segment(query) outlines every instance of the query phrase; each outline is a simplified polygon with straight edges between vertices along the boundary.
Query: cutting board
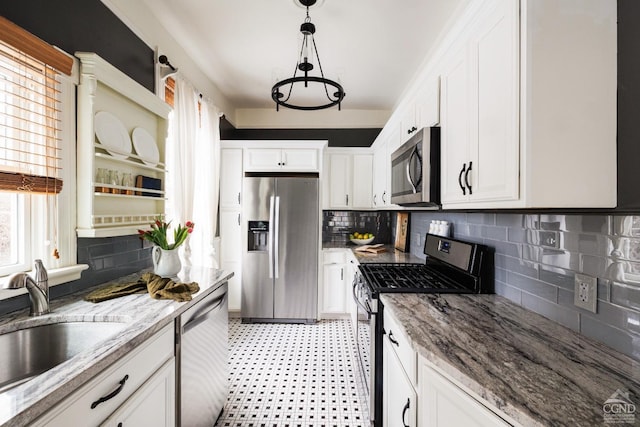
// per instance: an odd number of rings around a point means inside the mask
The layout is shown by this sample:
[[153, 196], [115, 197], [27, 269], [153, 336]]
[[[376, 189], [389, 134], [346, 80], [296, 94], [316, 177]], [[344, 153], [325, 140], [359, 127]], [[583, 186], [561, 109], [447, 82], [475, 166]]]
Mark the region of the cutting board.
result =
[[403, 252], [407, 252], [409, 249], [408, 245], [409, 225], [409, 214], [406, 212], [399, 212], [397, 215], [396, 236], [395, 243], [395, 248]]
[[360, 246], [355, 249], [356, 252], [360, 252], [376, 254], [384, 252], [386, 252], [386, 248], [382, 247], [385, 245], [381, 244], [376, 244], [374, 245], [364, 245]]

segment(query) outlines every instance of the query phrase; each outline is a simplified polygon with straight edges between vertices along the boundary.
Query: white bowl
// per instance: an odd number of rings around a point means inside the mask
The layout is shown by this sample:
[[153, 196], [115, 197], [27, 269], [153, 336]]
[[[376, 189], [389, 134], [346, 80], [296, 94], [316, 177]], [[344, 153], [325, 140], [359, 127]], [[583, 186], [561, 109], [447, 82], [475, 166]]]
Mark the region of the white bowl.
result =
[[365, 239], [358, 239], [352, 238], [349, 240], [357, 245], [363, 245], [371, 243], [375, 238], [375, 235], [373, 238]]

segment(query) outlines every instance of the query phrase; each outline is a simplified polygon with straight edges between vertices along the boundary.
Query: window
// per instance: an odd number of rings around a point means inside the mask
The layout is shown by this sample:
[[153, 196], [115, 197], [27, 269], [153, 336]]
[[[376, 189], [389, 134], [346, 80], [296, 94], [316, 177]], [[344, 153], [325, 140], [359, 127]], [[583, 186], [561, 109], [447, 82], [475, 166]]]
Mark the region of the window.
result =
[[72, 75], [73, 59], [0, 16], [0, 276], [31, 269], [34, 258], [42, 259], [48, 270], [72, 266], [76, 264], [75, 217], [75, 83]]

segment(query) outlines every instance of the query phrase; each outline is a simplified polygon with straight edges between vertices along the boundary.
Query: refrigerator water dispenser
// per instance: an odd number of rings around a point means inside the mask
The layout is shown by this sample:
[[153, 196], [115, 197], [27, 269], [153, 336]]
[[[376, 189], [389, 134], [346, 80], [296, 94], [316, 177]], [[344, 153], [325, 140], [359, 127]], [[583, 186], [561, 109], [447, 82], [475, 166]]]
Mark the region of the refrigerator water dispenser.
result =
[[267, 245], [269, 232], [269, 221], [248, 221], [248, 251], [268, 251]]

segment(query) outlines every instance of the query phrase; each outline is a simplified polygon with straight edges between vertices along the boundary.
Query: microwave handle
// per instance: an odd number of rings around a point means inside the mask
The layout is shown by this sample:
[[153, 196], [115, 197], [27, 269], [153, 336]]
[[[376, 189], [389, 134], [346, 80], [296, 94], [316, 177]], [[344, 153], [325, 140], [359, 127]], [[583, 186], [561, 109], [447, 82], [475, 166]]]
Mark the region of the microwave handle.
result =
[[412, 188], [413, 194], [417, 193], [417, 190], [416, 185], [413, 180], [411, 174], [411, 163], [414, 155], [416, 155], [417, 151], [417, 147], [414, 147], [409, 157], [408, 161], [406, 165], [406, 173], [407, 179]]

